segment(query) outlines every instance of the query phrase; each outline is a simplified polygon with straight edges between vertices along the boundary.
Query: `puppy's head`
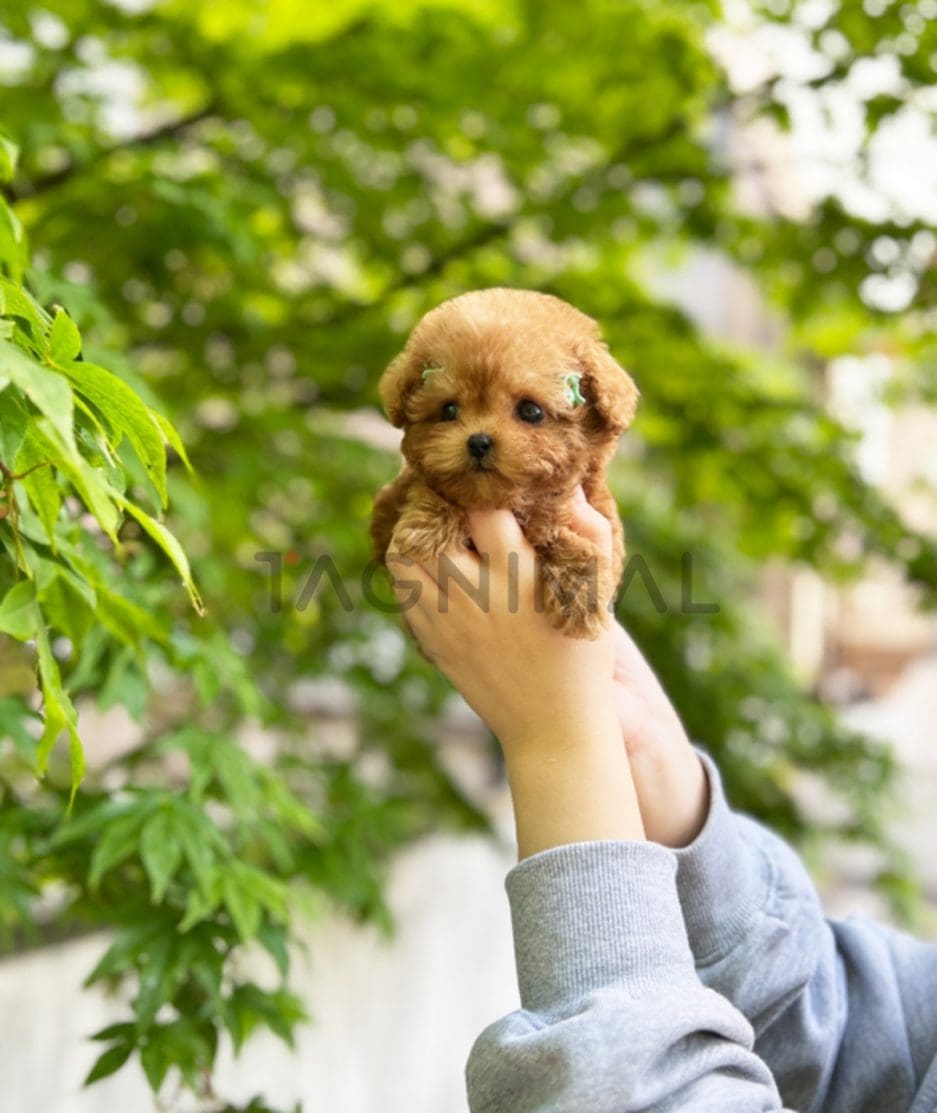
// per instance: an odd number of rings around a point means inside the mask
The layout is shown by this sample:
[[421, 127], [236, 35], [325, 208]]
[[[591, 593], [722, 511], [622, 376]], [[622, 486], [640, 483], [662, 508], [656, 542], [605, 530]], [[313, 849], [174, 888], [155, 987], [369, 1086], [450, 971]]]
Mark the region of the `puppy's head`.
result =
[[379, 385], [382, 401], [391, 423], [404, 429], [403, 452], [409, 464], [442, 496], [461, 506], [494, 507], [511, 505], [520, 496], [572, 489], [597, 462], [604, 463], [620, 433], [631, 423], [639, 394], [633, 382], [607, 351], [594, 321], [558, 298], [524, 290], [490, 289], [461, 295], [442, 304], [419, 320], [402, 352], [388, 367]]

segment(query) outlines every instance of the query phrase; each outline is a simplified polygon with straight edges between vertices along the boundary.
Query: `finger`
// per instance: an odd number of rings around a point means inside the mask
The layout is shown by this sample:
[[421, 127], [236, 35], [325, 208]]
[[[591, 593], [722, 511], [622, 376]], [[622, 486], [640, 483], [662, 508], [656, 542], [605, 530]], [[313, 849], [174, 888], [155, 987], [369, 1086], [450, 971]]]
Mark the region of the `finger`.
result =
[[612, 527], [608, 519], [589, 503], [581, 487], [577, 487], [573, 501], [573, 514], [570, 525], [573, 530], [596, 544], [607, 560], [611, 561], [613, 554], [613, 536]]
[[427, 567], [436, 583], [427, 596], [430, 605], [444, 613], [465, 611], [466, 604], [473, 601], [478, 605], [486, 606], [489, 590], [489, 564], [487, 556], [483, 558], [461, 547], [452, 547], [440, 553]]
[[495, 566], [504, 566], [510, 553], [517, 553], [522, 559], [533, 560], [533, 551], [513, 513], [507, 509], [485, 510], [467, 510], [467, 518], [469, 533], [479, 553], [487, 554]]
[[434, 562], [429, 562], [429, 570], [438, 584], [442, 587], [447, 579], [451, 579], [459, 584], [460, 580], [477, 583], [481, 562], [477, 554], [460, 547], [453, 546], [441, 552]]
[[429, 570], [412, 558], [396, 554], [388, 554], [386, 560], [387, 566], [391, 576], [393, 590], [402, 612], [411, 612], [417, 609], [428, 610], [438, 604], [439, 586]]

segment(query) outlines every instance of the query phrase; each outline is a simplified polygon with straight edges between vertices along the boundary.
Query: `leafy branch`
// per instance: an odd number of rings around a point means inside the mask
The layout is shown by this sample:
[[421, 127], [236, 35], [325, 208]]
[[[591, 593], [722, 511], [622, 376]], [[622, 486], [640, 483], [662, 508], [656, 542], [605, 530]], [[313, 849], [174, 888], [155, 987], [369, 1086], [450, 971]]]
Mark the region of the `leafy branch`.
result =
[[71, 158], [56, 170], [15, 185], [7, 183], [3, 188], [3, 194], [9, 202], [14, 203], [43, 194], [65, 183], [77, 175], [91, 171], [114, 155], [130, 150], [143, 149], [179, 137], [206, 119], [218, 113], [218, 102], [210, 101], [205, 106], [175, 120], [168, 121], [150, 130], [131, 137], [123, 142], [99, 148], [90, 157], [80, 161]]

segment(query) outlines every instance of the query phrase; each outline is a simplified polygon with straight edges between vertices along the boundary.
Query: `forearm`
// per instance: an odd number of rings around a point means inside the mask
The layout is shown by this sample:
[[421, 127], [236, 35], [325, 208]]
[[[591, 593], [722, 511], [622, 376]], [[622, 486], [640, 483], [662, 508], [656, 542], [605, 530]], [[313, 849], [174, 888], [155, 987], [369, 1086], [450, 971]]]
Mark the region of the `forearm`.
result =
[[619, 623], [615, 625], [614, 697], [622, 734], [639, 800], [646, 838], [672, 848], [688, 845], [702, 827], [708, 806], [708, 787], [702, 766], [677, 713], [650, 666], [631, 637]]
[[520, 860], [544, 850], [573, 843], [603, 840], [644, 840], [644, 831], [638, 801], [612, 700], [605, 704], [593, 704], [590, 712], [569, 722], [546, 722], [539, 733], [505, 741], [504, 750], [514, 807]]
[[639, 800], [646, 836], [650, 840], [671, 848], [688, 846], [703, 827], [709, 804], [709, 786], [700, 758], [688, 741], [676, 738], [668, 743], [652, 747], [629, 745], [626, 734], [626, 749], [629, 765]]

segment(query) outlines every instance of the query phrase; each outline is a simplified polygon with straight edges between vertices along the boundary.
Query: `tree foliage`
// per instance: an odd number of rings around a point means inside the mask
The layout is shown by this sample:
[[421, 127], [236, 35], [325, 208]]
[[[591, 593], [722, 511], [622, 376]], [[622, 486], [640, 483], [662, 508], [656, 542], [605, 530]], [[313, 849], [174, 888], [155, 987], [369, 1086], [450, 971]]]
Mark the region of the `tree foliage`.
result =
[[[633, 575], [619, 608], [671, 691], [692, 733], [720, 756], [734, 800], [798, 838], [809, 832], [791, 791], [795, 771], [813, 772], [839, 797], [848, 818], [825, 833], [869, 842], [882, 853], [882, 884], [900, 898], [907, 884], [883, 823], [882, 799], [895, 774], [888, 750], [849, 731], [796, 681], [750, 603], [762, 563], [773, 558], [848, 578], [872, 556], [902, 571], [928, 605], [937, 598], [937, 548], [912, 530], [856, 470], [853, 436], [824, 411], [818, 360], [885, 349], [897, 360], [896, 394], [933, 399], [934, 280], [920, 215], [859, 211], [835, 191], [819, 195], [799, 219], [740, 210], [724, 134], [759, 116], [790, 126], [793, 80], [773, 72], [744, 91], [732, 86], [706, 43], [721, 16], [712, 2], [661, 5], [639, 0], [419, 0], [403, 5], [374, 0], [111, 3], [97, 0], [0, 3], [2, 105], [0, 237], [0, 456], [3, 465], [0, 748], [0, 920], [16, 940], [32, 921], [38, 893], [57, 884], [56, 923], [114, 930], [113, 943], [90, 978], [124, 992], [128, 1020], [104, 1031], [93, 1080], [138, 1057], [154, 1091], [172, 1070], [207, 1103], [220, 1034], [239, 1046], [259, 1024], [288, 1039], [303, 1010], [287, 990], [289, 927], [305, 893], [386, 924], [382, 872], [392, 850], [430, 828], [486, 825], [436, 760], [433, 737], [449, 691], [369, 597], [367, 523], [373, 491], [396, 471], [396, 455], [360, 436], [379, 373], [421, 311], [469, 287], [503, 284], [553, 291], [596, 316], [643, 391], [642, 410], [614, 476], [632, 551], [651, 575]], [[819, 61], [799, 93], [824, 99], [874, 55], [893, 59], [896, 92], [859, 99], [868, 146], [934, 77], [935, 21], [912, 19], [921, 4], [871, 6], [754, 5], [755, 18], [810, 41]], [[755, 280], [786, 322], [785, 344], [771, 357], [714, 343], [653, 289], [648, 265], [693, 250], [716, 252]], [[85, 699], [124, 706], [143, 723], [144, 743], [85, 775], [75, 708]], [[297, 678], [341, 680], [362, 724], [351, 754], [310, 736], [295, 699]], [[265, 986], [240, 978], [238, 955], [258, 945], [272, 957], [275, 974]], [[902, 312], [886, 311], [869, 278], [911, 283]], [[278, 742], [262, 759], [241, 741], [246, 722], [261, 721]], [[347, 596], [307, 578], [324, 557], [341, 575]], [[284, 605], [271, 606], [270, 573], [277, 566]]]

